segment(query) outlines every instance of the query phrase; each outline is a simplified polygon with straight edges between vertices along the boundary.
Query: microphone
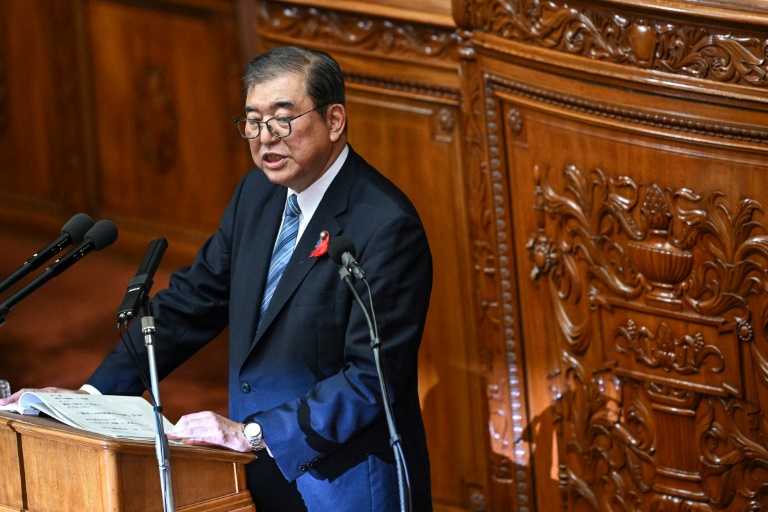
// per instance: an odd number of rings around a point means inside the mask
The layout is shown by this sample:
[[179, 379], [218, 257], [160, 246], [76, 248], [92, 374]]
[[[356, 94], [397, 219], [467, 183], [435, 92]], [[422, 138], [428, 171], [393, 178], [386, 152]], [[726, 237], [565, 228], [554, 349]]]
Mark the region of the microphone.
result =
[[328, 244], [328, 253], [331, 259], [336, 263], [341, 265], [356, 278], [361, 280], [365, 280], [365, 275], [363, 270], [355, 259], [356, 250], [354, 244], [348, 237], [341, 236], [331, 238]]
[[15, 293], [0, 305], [0, 326], [11, 309], [34, 291], [47, 282], [60, 274], [93, 250], [99, 251], [115, 242], [117, 238], [117, 228], [111, 221], [101, 220], [88, 230], [84, 236], [84, 241], [60, 258], [55, 261], [33, 280]]
[[31, 257], [17, 270], [0, 283], [0, 293], [5, 291], [22, 278], [39, 267], [70, 244], [78, 244], [83, 241], [85, 234], [94, 224], [90, 216], [84, 213], [78, 213], [71, 218], [61, 229], [61, 236], [40, 250]]
[[146, 299], [153, 284], [153, 278], [168, 244], [165, 238], [159, 238], [151, 241], [135, 277], [130, 280], [127, 288], [127, 292], [117, 312], [118, 326], [122, 323], [128, 324], [136, 315], [141, 306]]

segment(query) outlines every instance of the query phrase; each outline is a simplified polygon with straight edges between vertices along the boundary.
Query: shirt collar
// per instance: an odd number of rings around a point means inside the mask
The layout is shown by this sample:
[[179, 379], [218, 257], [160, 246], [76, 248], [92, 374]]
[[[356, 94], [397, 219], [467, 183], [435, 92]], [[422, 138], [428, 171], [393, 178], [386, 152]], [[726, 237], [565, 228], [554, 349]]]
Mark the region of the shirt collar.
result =
[[296, 193], [293, 189], [288, 188], [288, 195], [292, 194], [296, 194], [298, 203], [301, 210], [297, 240], [301, 238], [301, 236], [316, 210], [325, 193], [334, 179], [341, 169], [349, 153], [349, 147], [346, 143], [338, 157], [325, 173], [301, 193]]

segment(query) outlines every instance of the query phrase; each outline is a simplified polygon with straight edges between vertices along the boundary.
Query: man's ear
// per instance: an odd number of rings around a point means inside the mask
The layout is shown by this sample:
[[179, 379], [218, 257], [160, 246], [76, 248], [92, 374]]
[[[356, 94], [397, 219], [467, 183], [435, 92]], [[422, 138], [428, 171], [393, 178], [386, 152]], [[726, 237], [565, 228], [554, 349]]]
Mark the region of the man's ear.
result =
[[338, 142], [345, 132], [346, 124], [346, 110], [344, 105], [338, 104], [332, 104], [328, 109], [326, 116], [327, 123], [329, 124], [330, 138], [332, 142]]

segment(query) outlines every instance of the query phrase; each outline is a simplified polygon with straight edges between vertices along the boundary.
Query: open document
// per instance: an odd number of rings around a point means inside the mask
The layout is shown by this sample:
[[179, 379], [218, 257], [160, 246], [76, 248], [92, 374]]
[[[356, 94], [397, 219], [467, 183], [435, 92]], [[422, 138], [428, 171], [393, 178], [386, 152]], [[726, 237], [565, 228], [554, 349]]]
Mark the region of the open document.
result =
[[[23, 414], [36, 414], [43, 413], [63, 423], [73, 427], [115, 438], [138, 439], [154, 439], [157, 433], [154, 410], [150, 403], [141, 397], [105, 395], [76, 394], [68, 393], [64, 394], [35, 392], [27, 392], [21, 395], [18, 403], [0, 407], [0, 411], [8, 411]], [[174, 426], [163, 416], [164, 431], [170, 430]]]

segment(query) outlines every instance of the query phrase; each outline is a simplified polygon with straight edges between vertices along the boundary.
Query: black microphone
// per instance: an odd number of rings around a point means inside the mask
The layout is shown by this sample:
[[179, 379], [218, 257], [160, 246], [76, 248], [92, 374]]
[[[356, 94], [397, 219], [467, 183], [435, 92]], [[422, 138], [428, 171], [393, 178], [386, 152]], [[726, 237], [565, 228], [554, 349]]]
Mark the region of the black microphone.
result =
[[111, 221], [101, 220], [88, 230], [84, 236], [84, 241], [60, 258], [55, 261], [33, 280], [15, 293], [0, 305], [0, 326], [11, 309], [17, 304], [41, 286], [67, 269], [93, 250], [99, 251], [115, 242], [117, 238], [117, 228]]
[[153, 278], [168, 244], [165, 238], [159, 238], [151, 241], [135, 277], [130, 280], [127, 288], [127, 292], [117, 312], [118, 326], [122, 323], [128, 324], [136, 315], [138, 311], [146, 299], [153, 284]]
[[356, 252], [354, 244], [348, 237], [341, 236], [331, 238], [328, 244], [328, 253], [333, 262], [341, 265], [356, 278], [362, 280], [366, 278], [363, 270], [355, 259]]
[[78, 244], [83, 241], [85, 234], [94, 224], [90, 216], [84, 213], [78, 213], [71, 218], [61, 229], [61, 236], [40, 250], [31, 257], [17, 270], [0, 283], [0, 293], [5, 291], [22, 278], [39, 267], [70, 244]]

